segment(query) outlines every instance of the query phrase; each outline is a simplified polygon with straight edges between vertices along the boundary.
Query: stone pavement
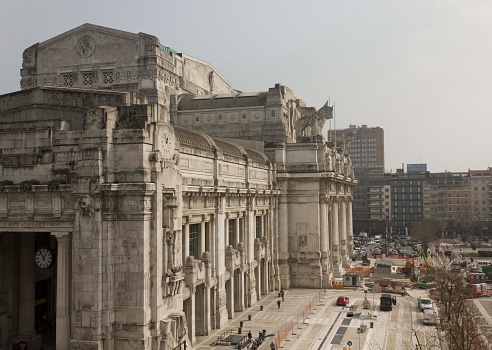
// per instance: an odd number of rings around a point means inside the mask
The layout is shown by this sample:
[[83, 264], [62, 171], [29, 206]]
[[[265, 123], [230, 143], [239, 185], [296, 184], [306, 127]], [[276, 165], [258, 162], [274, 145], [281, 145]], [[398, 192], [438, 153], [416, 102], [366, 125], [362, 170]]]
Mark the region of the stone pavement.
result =
[[[392, 312], [380, 312], [378, 308], [380, 293], [365, 295], [362, 291], [340, 290], [330, 290], [294, 289], [286, 291], [285, 300], [278, 309], [276, 292], [265, 297], [256, 305], [244, 312], [236, 315], [226, 326], [206, 337], [198, 337], [193, 349], [206, 350], [218, 348], [225, 350], [234, 348], [234, 346], [218, 345], [214, 343], [220, 335], [237, 334], [242, 323], [240, 338], [251, 331], [254, 340], [262, 330], [266, 330], [267, 338], [259, 348], [269, 350], [272, 342], [279, 348], [287, 350], [328, 349], [347, 349], [359, 350], [382, 349], [415, 349], [415, 332], [429, 332], [422, 324], [422, 316], [416, 305], [415, 298], [410, 296], [398, 297]], [[346, 308], [334, 305], [338, 295], [348, 296], [354, 308]], [[366, 296], [370, 303], [370, 309], [363, 309], [363, 301]], [[353, 310], [354, 316], [348, 317], [348, 310]], [[359, 335], [360, 326], [366, 330]]]

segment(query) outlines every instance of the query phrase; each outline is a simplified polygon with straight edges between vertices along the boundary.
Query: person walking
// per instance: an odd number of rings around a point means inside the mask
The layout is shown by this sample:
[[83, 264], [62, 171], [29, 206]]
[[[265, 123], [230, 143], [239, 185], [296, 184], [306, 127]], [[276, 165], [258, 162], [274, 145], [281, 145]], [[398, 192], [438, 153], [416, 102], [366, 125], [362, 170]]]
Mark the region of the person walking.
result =
[[280, 298], [279, 300], [277, 300], [278, 309], [280, 309], [281, 302]]
[[276, 348], [276, 346], [274, 342], [272, 341], [270, 345], [270, 349], [273, 350], [277, 349]]
[[280, 295], [282, 299], [283, 302], [284, 300], [284, 292], [283, 287], [280, 292]]
[[251, 330], [247, 332], [249, 333], [247, 335], [250, 342], [252, 341], [252, 335]]

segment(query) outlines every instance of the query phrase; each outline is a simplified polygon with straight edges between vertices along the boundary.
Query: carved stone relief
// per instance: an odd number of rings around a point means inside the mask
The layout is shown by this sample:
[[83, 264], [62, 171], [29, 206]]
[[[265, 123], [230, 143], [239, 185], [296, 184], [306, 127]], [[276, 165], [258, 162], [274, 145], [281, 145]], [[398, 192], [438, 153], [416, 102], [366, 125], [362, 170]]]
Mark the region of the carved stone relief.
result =
[[104, 112], [102, 109], [90, 109], [85, 113], [84, 120], [84, 129], [88, 130], [89, 129], [94, 126], [97, 126], [97, 128], [101, 129], [105, 128], [105, 122], [106, 124]]
[[78, 53], [83, 57], [88, 57], [92, 55], [94, 53], [96, 46], [95, 42], [93, 38], [89, 36], [84, 36], [78, 41], [77, 48]]

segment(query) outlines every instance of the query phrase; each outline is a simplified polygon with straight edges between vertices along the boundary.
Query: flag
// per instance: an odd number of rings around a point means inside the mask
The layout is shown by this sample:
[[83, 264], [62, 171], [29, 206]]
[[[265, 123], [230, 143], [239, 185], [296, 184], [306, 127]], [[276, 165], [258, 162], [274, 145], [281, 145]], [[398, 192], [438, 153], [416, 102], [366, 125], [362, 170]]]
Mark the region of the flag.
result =
[[327, 119], [332, 119], [334, 118], [333, 109], [333, 108], [329, 106], [329, 102], [330, 104], [329, 99], [328, 102], [327, 100], [323, 106], [324, 109], [324, 107], [331, 108], [330, 114], [327, 117]]

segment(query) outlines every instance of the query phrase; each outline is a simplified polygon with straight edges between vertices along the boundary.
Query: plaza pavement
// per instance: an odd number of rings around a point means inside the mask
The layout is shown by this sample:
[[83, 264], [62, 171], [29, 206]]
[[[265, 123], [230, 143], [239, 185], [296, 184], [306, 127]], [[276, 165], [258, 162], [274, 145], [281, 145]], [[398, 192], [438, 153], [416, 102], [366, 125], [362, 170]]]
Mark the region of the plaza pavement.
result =
[[[214, 343], [222, 333], [226, 338], [228, 331], [237, 339], [251, 331], [254, 340], [262, 330], [266, 330], [267, 338], [258, 348], [268, 350], [272, 341], [278, 349], [293, 350], [349, 349], [354, 350], [387, 349], [415, 349], [417, 341], [427, 348], [431, 349], [431, 344], [437, 341], [435, 327], [422, 325], [422, 314], [415, 303], [418, 295], [426, 295], [424, 291], [418, 290], [410, 291], [408, 296], [397, 296], [397, 304], [393, 306], [393, 312], [379, 311], [379, 301], [380, 293], [365, 293], [361, 290], [334, 290], [292, 289], [285, 292], [285, 300], [278, 309], [277, 303], [278, 297], [277, 292], [264, 296], [262, 300], [252, 307], [241, 313], [236, 313], [226, 326], [205, 337], [198, 337], [194, 349], [203, 350], [220, 349], [225, 350], [235, 348], [230, 345], [218, 345]], [[336, 298], [340, 295], [348, 296], [354, 308], [346, 308], [335, 305]], [[363, 309], [363, 303], [365, 296], [370, 301], [370, 309]], [[353, 310], [354, 316], [348, 317], [348, 310]], [[359, 334], [358, 329], [365, 327], [365, 332]], [[242, 323], [241, 334], [238, 338], [238, 332]]]

